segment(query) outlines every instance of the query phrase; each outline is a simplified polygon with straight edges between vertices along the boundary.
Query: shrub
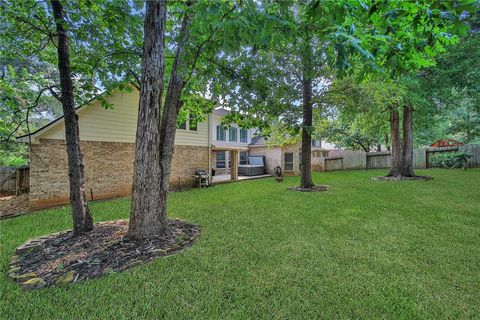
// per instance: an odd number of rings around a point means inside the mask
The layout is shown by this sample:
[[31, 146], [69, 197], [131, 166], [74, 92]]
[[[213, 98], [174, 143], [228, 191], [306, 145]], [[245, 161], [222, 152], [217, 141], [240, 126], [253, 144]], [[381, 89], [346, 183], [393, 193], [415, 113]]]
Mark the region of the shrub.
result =
[[466, 168], [468, 159], [472, 156], [466, 153], [458, 152], [437, 152], [429, 157], [429, 163], [431, 166], [443, 168], [462, 168], [460, 167]]
[[0, 154], [0, 166], [13, 167], [20, 167], [28, 164], [28, 160], [24, 158], [16, 156], [17, 155], [4, 155]]

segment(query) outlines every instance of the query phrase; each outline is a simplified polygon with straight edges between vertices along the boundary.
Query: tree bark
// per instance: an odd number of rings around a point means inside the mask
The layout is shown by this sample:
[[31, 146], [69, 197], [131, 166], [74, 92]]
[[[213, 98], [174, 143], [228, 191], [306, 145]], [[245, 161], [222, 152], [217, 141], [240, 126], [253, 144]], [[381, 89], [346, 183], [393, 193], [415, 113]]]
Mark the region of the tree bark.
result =
[[169, 232], [166, 211], [166, 200], [162, 196], [162, 176], [160, 162], [160, 134], [161, 128], [160, 115], [162, 102], [165, 52], [164, 43], [166, 20], [166, 0], [146, 1], [146, 11], [144, 25], [144, 50], [142, 58], [142, 73], [140, 98], [137, 127], [134, 173], [132, 191], [132, 202], [128, 234], [132, 237], [139, 239], [165, 235]]
[[413, 125], [412, 120], [413, 114], [413, 108], [410, 106], [404, 106], [403, 121], [403, 170], [402, 175], [408, 177], [415, 177], [414, 171], [413, 164]]
[[66, 22], [64, 15], [63, 8], [59, 0], [51, 0], [51, 6], [55, 20], [58, 37], [57, 53], [58, 55], [58, 65], [60, 77], [61, 96], [61, 100], [64, 116], [65, 127], [66, 147], [68, 160], [68, 164], [70, 195], [70, 201], [72, 209], [73, 225], [73, 233], [75, 237], [93, 229], [93, 221], [91, 213], [88, 207], [85, 189], [85, 180], [83, 160], [80, 143], [78, 117], [75, 110], [72, 75], [71, 77], [69, 40], [65, 26]]
[[390, 112], [391, 137], [392, 147], [392, 162], [390, 171], [388, 176], [394, 177], [398, 177], [402, 176], [403, 172], [402, 163], [403, 163], [402, 158], [403, 158], [402, 151], [402, 147], [400, 135], [400, 123], [399, 114], [396, 108], [396, 106], [392, 106]]
[[311, 167], [311, 134], [313, 114], [312, 95], [312, 79], [304, 72], [302, 81], [303, 89], [303, 117], [302, 140], [302, 160], [301, 183], [301, 188], [312, 188], [314, 185], [312, 180]]
[[161, 123], [160, 140], [159, 146], [160, 156], [159, 162], [160, 168], [160, 204], [164, 213], [167, 209], [167, 200], [168, 196], [169, 180], [171, 172], [171, 164], [174, 152], [174, 144], [177, 120], [179, 112], [183, 104], [181, 100], [181, 95], [185, 85], [186, 66], [183, 58], [185, 54], [185, 46], [188, 36], [188, 30], [190, 22], [190, 15], [186, 14], [183, 19], [179, 37], [179, 41], [173, 63], [165, 100], [165, 106], [163, 112]]

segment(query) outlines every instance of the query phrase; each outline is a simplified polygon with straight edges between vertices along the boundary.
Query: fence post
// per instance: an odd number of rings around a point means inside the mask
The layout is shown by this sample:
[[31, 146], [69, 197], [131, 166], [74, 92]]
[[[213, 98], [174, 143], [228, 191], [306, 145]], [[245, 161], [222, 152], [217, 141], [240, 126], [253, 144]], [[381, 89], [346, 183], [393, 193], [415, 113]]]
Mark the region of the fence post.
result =
[[17, 168], [15, 173], [16, 173], [15, 190], [15, 195], [17, 196], [19, 195], [20, 183], [20, 169]]
[[423, 169], [427, 168], [427, 149], [423, 148], [419, 148], [421, 149], [414, 149], [414, 168], [419, 169]]

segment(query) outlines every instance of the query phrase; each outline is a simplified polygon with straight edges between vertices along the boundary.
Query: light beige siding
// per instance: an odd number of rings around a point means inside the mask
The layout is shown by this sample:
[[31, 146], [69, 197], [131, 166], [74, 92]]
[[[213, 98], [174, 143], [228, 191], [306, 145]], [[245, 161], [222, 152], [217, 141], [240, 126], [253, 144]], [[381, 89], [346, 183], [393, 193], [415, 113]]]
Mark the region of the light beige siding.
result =
[[[139, 91], [135, 90], [130, 93], [116, 93], [106, 99], [113, 105], [113, 109], [104, 109], [99, 101], [94, 101], [89, 105], [78, 110], [80, 133], [80, 139], [86, 141], [94, 141], [117, 142], [134, 143], [135, 139], [139, 97]], [[175, 144], [177, 145], [208, 146], [208, 127], [207, 120], [198, 124], [198, 131], [177, 130]], [[46, 131], [37, 138], [45, 139], [64, 139], [64, 134], [65, 130], [63, 122]]]

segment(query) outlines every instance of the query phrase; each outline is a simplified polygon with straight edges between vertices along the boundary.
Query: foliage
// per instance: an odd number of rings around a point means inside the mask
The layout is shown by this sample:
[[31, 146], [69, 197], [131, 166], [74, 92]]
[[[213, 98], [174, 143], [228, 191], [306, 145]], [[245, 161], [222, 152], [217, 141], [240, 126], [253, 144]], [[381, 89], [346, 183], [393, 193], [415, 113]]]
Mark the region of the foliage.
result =
[[[250, 33], [250, 37], [243, 42], [241, 50], [218, 56], [212, 68], [213, 77], [221, 79], [212, 88], [212, 94], [234, 111], [229, 117], [227, 121], [240, 123], [244, 126], [259, 128], [264, 135], [275, 134], [280, 137], [275, 128], [270, 128], [270, 124], [282, 122], [283, 126], [282, 131], [289, 128], [288, 137], [298, 135], [300, 129], [313, 130], [302, 125], [302, 108], [303, 78], [313, 79], [314, 108], [318, 107], [318, 99], [326, 87], [327, 78], [333, 72], [328, 68], [327, 57], [328, 46], [322, 35], [316, 35], [309, 27], [307, 6], [295, 1], [284, 1], [282, 2], [266, 2], [256, 4], [254, 13], [245, 29]], [[336, 5], [331, 1], [331, 12], [325, 12], [322, 22], [329, 23], [329, 19], [340, 19], [334, 9]]]
[[[466, 12], [470, 14], [476, 10], [476, 0], [465, 0], [460, 2], [448, 1], [433, 1], [425, 0], [412, 2], [400, 0], [384, 1], [369, 0], [360, 2], [347, 2], [346, 8], [347, 16], [345, 22], [337, 27], [332, 37], [339, 53], [337, 63], [339, 69], [348, 71], [353, 66], [356, 70], [360, 69], [359, 75], [362, 79], [369, 74], [380, 72], [393, 79], [415, 70], [434, 65], [436, 56], [445, 50], [445, 47], [458, 41], [458, 36], [466, 35], [468, 28], [468, 22], [462, 17]], [[319, 7], [325, 6], [322, 1], [313, 1], [312, 10], [312, 16], [317, 19], [321, 14]], [[360, 58], [364, 63], [361, 68], [349, 59], [353, 55]]]
[[26, 147], [14, 140], [16, 136], [24, 135], [34, 131], [61, 116], [61, 106], [59, 101], [51, 96], [45, 95], [38, 96], [37, 90], [32, 87], [33, 78], [38, 77], [38, 84], [43, 78], [47, 78], [55, 72], [53, 67], [48, 64], [44, 64], [30, 60], [22, 62], [18, 60], [12, 60], [8, 62], [4, 60], [3, 69], [4, 73], [0, 80], [0, 151], [2, 155], [2, 160], [10, 162], [25, 164], [27, 160], [27, 156]]
[[466, 168], [468, 160], [471, 156], [471, 155], [465, 153], [459, 152], [439, 152], [435, 153], [429, 157], [429, 162], [432, 166], [437, 167], [449, 169], [454, 168]]
[[[0, 44], [0, 112], [6, 116], [0, 125], [1, 136], [2, 140], [10, 140], [16, 135], [22, 135], [57, 117], [62, 112], [58, 100], [60, 93], [56, 46], [56, 30], [49, 3], [31, 0], [21, 1], [0, 0], [0, 9], [2, 13]], [[107, 108], [109, 106], [100, 94], [104, 90], [108, 95], [114, 88], [127, 89], [124, 85], [132, 79], [129, 70], [137, 68], [139, 60], [138, 48], [141, 44], [141, 32], [137, 26], [141, 24], [141, 14], [131, 3], [105, 0], [91, 2], [64, 1], [64, 6], [67, 13], [69, 40], [72, 59], [71, 66], [75, 81], [74, 92], [76, 105], [82, 105], [97, 95]]]
[[399, 105], [405, 100], [406, 90], [397, 82], [389, 82], [373, 78], [358, 83], [353, 75], [342, 78], [338, 78], [333, 81], [325, 97], [324, 113], [317, 117], [316, 126], [320, 136], [325, 140], [343, 148], [368, 151], [374, 146], [380, 144], [388, 145], [389, 123], [389, 107], [393, 105]]
[[[170, 193], [169, 212], [171, 217], [194, 222], [202, 227], [199, 242], [177, 255], [156, 260], [125, 272], [65, 287], [26, 292], [6, 276], [8, 265], [16, 247], [29, 239], [71, 228], [68, 208], [59, 207], [12, 219], [0, 220], [0, 296], [0, 314], [7, 319], [135, 319], [278, 319], [318, 318], [331, 319], [385, 318], [392, 319], [475, 319], [480, 312], [478, 282], [480, 275], [478, 235], [480, 230], [479, 197], [480, 168], [469, 171], [431, 169], [418, 172], [435, 177], [427, 183], [387, 183], [371, 181], [370, 177], [381, 175], [384, 170], [314, 173], [315, 178], [331, 186], [331, 191], [321, 194], [303, 194], [287, 191], [286, 186], [298, 185], [298, 177], [285, 177], [284, 183], [275, 183], [273, 178], [227, 184], [206, 189]], [[110, 201], [90, 202], [96, 222], [127, 218], [131, 203], [129, 197]]]
[[424, 101], [433, 119], [424, 125], [425, 131], [434, 132], [433, 136], [428, 138], [426, 142], [430, 142], [442, 138], [453, 138], [468, 143], [480, 141], [480, 69], [472, 66], [480, 65], [480, 33], [474, 33], [466, 37], [462, 38], [460, 42], [450, 48], [443, 54], [438, 57], [436, 66], [425, 70], [419, 75], [419, 87], [413, 88], [412, 92], [424, 92], [429, 94]]
[[23, 166], [28, 164], [27, 155], [27, 149], [25, 145], [15, 145], [15, 147], [11, 146], [6, 147], [4, 146], [0, 146], [0, 166], [14, 167], [18, 167]]

